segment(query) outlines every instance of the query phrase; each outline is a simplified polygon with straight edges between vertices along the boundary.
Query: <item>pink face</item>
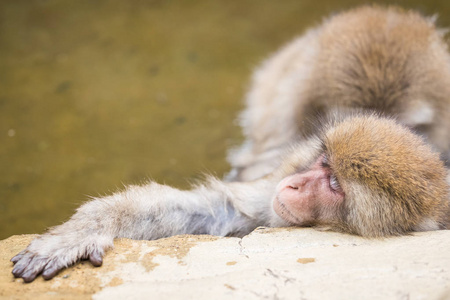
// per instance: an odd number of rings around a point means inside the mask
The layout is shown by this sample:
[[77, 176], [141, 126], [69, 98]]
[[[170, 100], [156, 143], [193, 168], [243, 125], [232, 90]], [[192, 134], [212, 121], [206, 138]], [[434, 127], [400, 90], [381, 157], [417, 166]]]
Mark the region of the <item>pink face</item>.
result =
[[333, 219], [337, 214], [338, 207], [343, 203], [345, 195], [337, 180], [329, 166], [325, 156], [323, 155], [312, 165], [310, 169], [303, 172], [294, 174], [283, 179], [278, 185], [276, 189], [277, 194], [273, 204], [276, 213], [287, 222], [297, 225], [311, 225], [317, 220], [324, 221]]

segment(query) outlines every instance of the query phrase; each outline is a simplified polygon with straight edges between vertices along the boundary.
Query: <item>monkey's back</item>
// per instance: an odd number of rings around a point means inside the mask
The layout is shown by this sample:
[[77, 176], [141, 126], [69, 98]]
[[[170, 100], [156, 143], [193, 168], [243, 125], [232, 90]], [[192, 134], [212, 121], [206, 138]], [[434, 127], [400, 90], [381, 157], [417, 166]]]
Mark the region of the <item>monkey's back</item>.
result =
[[416, 13], [394, 8], [386, 9], [375, 7], [363, 7], [333, 17], [325, 22], [318, 37], [320, 51], [314, 63], [315, 67], [311, 77], [311, 96], [308, 102], [314, 100], [325, 106], [333, 104], [345, 107], [360, 107], [390, 114], [399, 114], [411, 110], [411, 102], [426, 101], [436, 109], [440, 103], [449, 104], [448, 95], [450, 79], [449, 56], [441, 35], [436, 29], [432, 19], [426, 19]]
[[[310, 97], [304, 100], [310, 111], [315, 109], [320, 113], [334, 108], [343, 109], [353, 108], [375, 111], [384, 115], [392, 116], [424, 136], [441, 152], [447, 154], [449, 150], [450, 130], [450, 58], [442, 34], [436, 29], [432, 18], [427, 19], [415, 12], [402, 10], [398, 8], [363, 7], [335, 16], [325, 23], [318, 38], [320, 49], [310, 83], [311, 90]], [[306, 115], [299, 115], [298, 119], [305, 119]]]
[[247, 107], [241, 118], [246, 140], [244, 146], [230, 155], [231, 165], [243, 168], [251, 164], [273, 166], [268, 162], [281, 153], [273, 150], [285, 147], [294, 140], [303, 139], [317, 131], [318, 126], [331, 115], [351, 113], [355, 111], [374, 111], [382, 115], [394, 117], [423, 136], [442, 154], [444, 159], [449, 158], [450, 138], [450, 57], [443, 39], [443, 33], [436, 28], [432, 18], [425, 18], [418, 13], [397, 8], [384, 8], [376, 6], [364, 6], [332, 17], [324, 21], [322, 25], [309, 31], [286, 46], [266, 61], [255, 73], [247, 98]]

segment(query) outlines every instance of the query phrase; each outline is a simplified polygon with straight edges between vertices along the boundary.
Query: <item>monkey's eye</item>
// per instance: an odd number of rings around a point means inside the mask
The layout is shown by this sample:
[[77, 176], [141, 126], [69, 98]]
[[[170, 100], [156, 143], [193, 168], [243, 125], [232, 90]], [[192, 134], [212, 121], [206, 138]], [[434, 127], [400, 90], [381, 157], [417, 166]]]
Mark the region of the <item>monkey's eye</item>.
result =
[[330, 186], [331, 189], [335, 191], [342, 191], [342, 189], [335, 175], [331, 174], [329, 178]]
[[330, 166], [328, 161], [328, 157], [325, 155], [324, 155], [321, 163], [322, 167], [327, 168], [331, 167]]

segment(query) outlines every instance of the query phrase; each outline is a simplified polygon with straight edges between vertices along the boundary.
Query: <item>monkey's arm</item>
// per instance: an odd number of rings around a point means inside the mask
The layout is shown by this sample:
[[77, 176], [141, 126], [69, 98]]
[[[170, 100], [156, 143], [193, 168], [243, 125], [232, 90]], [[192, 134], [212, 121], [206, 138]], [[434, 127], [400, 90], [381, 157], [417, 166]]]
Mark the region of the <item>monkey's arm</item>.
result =
[[13, 271], [14, 276], [23, 278], [25, 282], [33, 281], [40, 273], [46, 279], [52, 278], [62, 269], [82, 259], [88, 259], [96, 266], [101, 266], [104, 251], [113, 246], [113, 239], [121, 237], [135, 239], [155, 239], [180, 234], [243, 235], [260, 225], [281, 224], [271, 207], [271, 196], [274, 186], [265, 180], [252, 183], [224, 183], [215, 179], [210, 179], [207, 184], [199, 186], [190, 191], [182, 191], [154, 183], [144, 186], [132, 186], [122, 192], [102, 198], [95, 199], [81, 206], [69, 221], [48, 231], [34, 240], [30, 245], [11, 260], [15, 265]]

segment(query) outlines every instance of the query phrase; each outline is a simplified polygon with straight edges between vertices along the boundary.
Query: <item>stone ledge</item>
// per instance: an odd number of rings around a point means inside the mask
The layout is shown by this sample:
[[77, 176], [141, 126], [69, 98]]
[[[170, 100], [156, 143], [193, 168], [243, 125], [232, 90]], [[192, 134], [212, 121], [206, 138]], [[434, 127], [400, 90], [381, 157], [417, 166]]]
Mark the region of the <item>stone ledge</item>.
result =
[[372, 240], [349, 235], [298, 228], [269, 229], [260, 227], [243, 239], [185, 235], [153, 241], [136, 241], [125, 239], [116, 240], [114, 249], [107, 253], [102, 267], [94, 268], [86, 261], [65, 270], [48, 282], [40, 278], [29, 284], [24, 284], [22, 279], [14, 279], [11, 273], [12, 264], [9, 259], [32, 241], [33, 235], [13, 236], [0, 242], [0, 298], [17, 299], [214, 299], [397, 299], [450, 299], [450, 230], [419, 233], [410, 236], [398, 237], [381, 240]]

